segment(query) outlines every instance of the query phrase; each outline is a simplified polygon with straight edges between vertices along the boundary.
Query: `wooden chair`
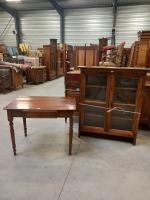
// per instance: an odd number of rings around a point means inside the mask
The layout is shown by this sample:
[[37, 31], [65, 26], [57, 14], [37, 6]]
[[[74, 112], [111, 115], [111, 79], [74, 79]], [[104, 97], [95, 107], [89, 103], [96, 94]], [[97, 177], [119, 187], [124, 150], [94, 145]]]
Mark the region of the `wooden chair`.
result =
[[[101, 62], [100, 61], [100, 66], [105, 66], [120, 67], [122, 65], [123, 51], [125, 43], [126, 42], [122, 42], [121, 44], [117, 46], [117, 47], [116, 49], [114, 45], [104, 47], [103, 50], [104, 48], [104, 55], [102, 56], [103, 58]], [[107, 54], [108, 56], [107, 52], [108, 50], [111, 51], [111, 55], [110, 53], [108, 57]]]

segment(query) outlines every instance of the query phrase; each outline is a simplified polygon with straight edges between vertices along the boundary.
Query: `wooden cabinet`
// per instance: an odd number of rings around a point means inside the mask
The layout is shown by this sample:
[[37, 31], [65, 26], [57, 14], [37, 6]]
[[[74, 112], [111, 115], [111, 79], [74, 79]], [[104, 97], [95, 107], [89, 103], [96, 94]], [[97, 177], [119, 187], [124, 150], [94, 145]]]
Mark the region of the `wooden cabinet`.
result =
[[144, 90], [145, 78], [147, 69], [134, 68], [102, 67], [97, 66], [95, 67], [80, 67], [81, 71], [80, 99], [80, 120], [79, 131], [81, 135], [83, 133], [96, 134], [110, 135], [122, 137], [131, 138], [134, 144], [136, 143], [136, 137], [138, 129], [141, 109], [142, 105], [142, 101]]
[[76, 114], [78, 114], [79, 110], [79, 105], [80, 89], [80, 72], [79, 70], [76, 70], [68, 72], [65, 74], [65, 96], [68, 97], [75, 97], [76, 101], [76, 106], [77, 110]]
[[45, 82], [47, 80], [46, 73], [46, 66], [42, 66], [38, 67], [32, 67], [29, 72], [28, 74], [27, 81], [29, 83], [31, 83], [36, 84]]
[[57, 75], [58, 77], [63, 75], [64, 74], [65, 62], [65, 50], [62, 48], [58, 48], [57, 51]]
[[76, 46], [75, 49], [75, 69], [79, 66], [94, 66], [98, 65], [99, 60], [98, 56], [99, 58], [99, 55], [98, 46], [88, 46], [84, 45], [86, 46]]
[[51, 40], [51, 44], [49, 45], [44, 45], [43, 48], [43, 54], [44, 66], [48, 67], [46, 68], [47, 72], [47, 80], [52, 80], [56, 78], [57, 76], [57, 40], [53, 40], [55, 39]]

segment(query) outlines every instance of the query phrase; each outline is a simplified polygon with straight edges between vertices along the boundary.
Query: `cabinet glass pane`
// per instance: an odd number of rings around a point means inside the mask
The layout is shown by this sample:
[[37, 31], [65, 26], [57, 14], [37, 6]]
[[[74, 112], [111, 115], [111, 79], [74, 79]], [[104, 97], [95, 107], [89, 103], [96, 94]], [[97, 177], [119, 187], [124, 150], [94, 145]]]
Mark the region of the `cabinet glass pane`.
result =
[[115, 83], [115, 87], [114, 96], [113, 102], [117, 103], [134, 104], [135, 104], [136, 98], [137, 89], [138, 83], [138, 79], [136, 78], [130, 78], [116, 77]]
[[106, 89], [107, 81], [107, 77], [108, 76], [104, 75], [90, 76], [92, 75], [88, 76], [87, 76], [86, 80], [85, 95], [86, 100], [92, 100], [105, 101], [106, 95]]
[[121, 130], [132, 131], [133, 116], [134, 114], [132, 113], [120, 111], [114, 110], [116, 111], [112, 111], [111, 127], [113, 129], [117, 129]]
[[135, 77], [130, 78], [116, 77], [116, 87], [120, 87], [131, 88], [137, 88], [138, 82], [138, 78], [133, 78]]
[[104, 127], [104, 119], [105, 109], [100, 108], [96, 107], [86, 106], [84, 108], [84, 125], [92, 126], [97, 127]]

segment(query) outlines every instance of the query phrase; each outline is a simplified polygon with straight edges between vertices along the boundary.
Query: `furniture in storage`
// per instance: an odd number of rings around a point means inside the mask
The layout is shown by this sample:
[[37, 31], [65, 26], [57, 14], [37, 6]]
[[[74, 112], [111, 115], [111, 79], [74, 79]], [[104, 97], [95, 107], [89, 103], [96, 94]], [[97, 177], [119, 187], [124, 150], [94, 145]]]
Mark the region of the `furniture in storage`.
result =
[[60, 44], [57, 50], [57, 75], [58, 77], [63, 75], [64, 74], [65, 62], [65, 46], [60, 47], [62, 46]]
[[99, 41], [99, 61], [101, 61], [102, 60], [103, 48], [104, 47], [108, 45], [108, 38], [100, 38]]
[[84, 45], [86, 46], [75, 46], [75, 69], [77, 69], [79, 65], [80, 66], [93, 66], [98, 65], [99, 59], [98, 60], [99, 54], [98, 56], [99, 52], [98, 54], [99, 51], [98, 46], [88, 46]]
[[55, 79], [57, 76], [57, 40], [53, 39], [50, 40], [50, 45], [44, 45], [43, 48], [43, 54], [44, 66], [46, 66], [47, 74], [47, 79], [48, 81], [51, 80]]
[[77, 110], [76, 111], [76, 115], [79, 111], [79, 105], [80, 89], [80, 70], [74, 70], [72, 71], [66, 72], [65, 75], [65, 96], [68, 97], [74, 97], [76, 100], [76, 106]]
[[27, 55], [24, 59], [24, 63], [26, 64], [30, 64], [28, 65], [35, 67], [39, 67], [40, 66], [39, 57], [27, 57]]
[[2, 90], [4, 94], [6, 91], [6, 89], [11, 89], [12, 85], [11, 76], [11, 70], [6, 68], [0, 68], [0, 90]]
[[140, 41], [135, 41], [133, 44], [131, 48], [131, 52], [129, 61], [128, 66], [131, 67], [144, 67], [142, 68], [149, 67], [150, 65], [150, 40], [142, 40]]
[[66, 61], [68, 64], [67, 68], [71, 70], [78, 69], [78, 66], [93, 66], [98, 65], [99, 59], [99, 49], [97, 45], [86, 46], [74, 46], [66, 45]]
[[150, 125], [150, 75], [148, 72], [146, 79], [145, 89], [144, 93], [144, 97], [142, 107], [141, 117], [140, 121], [141, 123]]
[[12, 89], [16, 89], [21, 86], [22, 88], [23, 86], [23, 77], [21, 69], [18, 69], [12, 66], [8, 65], [0, 65], [0, 69], [9, 69], [11, 73], [11, 87]]
[[16, 154], [16, 149], [15, 134], [13, 124], [13, 119], [16, 117], [20, 117], [23, 119], [24, 131], [25, 136], [27, 136], [27, 133], [26, 118], [69, 118], [69, 155], [71, 155], [72, 148], [73, 130], [73, 113], [76, 109], [75, 100], [74, 98], [58, 97], [48, 97], [38, 96], [34, 97], [32, 96], [26, 97], [20, 97], [16, 99], [7, 105], [3, 110], [7, 110], [7, 115], [9, 123], [10, 128], [10, 132], [12, 144], [13, 152], [15, 156]]
[[100, 134], [118, 136], [129, 138], [133, 141], [133, 144], [136, 144], [136, 139], [139, 123], [143, 96], [145, 83], [145, 79], [148, 69], [138, 68], [128, 68], [124, 67], [120, 68], [116, 67], [102, 67], [96, 66], [94, 67], [80, 67], [81, 73], [80, 98], [80, 114], [79, 135], [82, 135], [82, 133], [96, 134]]
[[47, 80], [46, 67], [47, 66], [41, 66], [37, 67], [31, 67], [31, 68], [28, 73], [27, 76], [27, 82], [30, 83], [36, 84], [45, 82]]

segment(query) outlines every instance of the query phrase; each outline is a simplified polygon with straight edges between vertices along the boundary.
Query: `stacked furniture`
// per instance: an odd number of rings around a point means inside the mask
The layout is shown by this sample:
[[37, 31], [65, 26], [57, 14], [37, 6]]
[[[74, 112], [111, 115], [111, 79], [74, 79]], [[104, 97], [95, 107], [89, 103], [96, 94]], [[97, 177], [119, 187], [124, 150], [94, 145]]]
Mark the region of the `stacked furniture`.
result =
[[128, 66], [131, 67], [148, 67], [150, 66], [149, 59], [150, 42], [150, 41], [138, 41], [134, 42], [131, 48], [131, 53], [129, 62]]
[[46, 66], [47, 74], [47, 80], [49, 81], [55, 79], [57, 76], [57, 40], [55, 39], [50, 39], [50, 44], [48, 45], [44, 45], [43, 48], [43, 54], [44, 66]]
[[6, 47], [6, 52], [4, 58], [5, 61], [15, 63], [23, 63], [24, 61], [24, 56], [19, 54], [18, 48], [16, 47]]
[[77, 69], [79, 65], [80, 66], [93, 66], [98, 65], [99, 60], [98, 56], [99, 52], [98, 46], [92, 45], [94, 46], [88, 46], [84, 45], [86, 46], [76, 46], [74, 47], [75, 57], [75, 64], [74, 68]]
[[143, 32], [138, 32], [138, 37], [139, 41], [135, 41], [132, 46], [131, 49], [131, 53], [129, 62], [128, 66], [131, 67], [150, 67], [150, 31], [141, 31]]
[[[85, 66], [90, 66], [97, 65], [98, 63], [98, 46], [88, 46], [84, 45], [86, 46], [78, 46], [74, 47], [74, 51], [70, 46], [70, 52], [69, 49], [68, 49], [66, 57], [67, 57], [66, 61], [65, 72], [65, 96], [68, 97], [75, 97], [76, 99], [76, 103], [77, 111], [79, 111], [79, 104], [80, 86], [80, 71], [78, 70], [78, 66], [82, 65]], [[72, 66], [72, 63], [74, 63], [74, 66]], [[72, 59], [73, 61], [69, 61]], [[69, 59], [70, 57], [71, 59]]]
[[141, 41], [146, 40], [150, 40], [150, 31], [139, 31], [138, 33], [138, 37], [139, 41], [143, 40]]
[[142, 102], [144, 90], [146, 73], [147, 73], [148, 69], [138, 68], [128, 68], [124, 67], [120, 68], [116, 67], [101, 67], [97, 66], [93, 67], [80, 67], [81, 71], [80, 100], [80, 117], [79, 134], [81, 135], [87, 133], [91, 135], [95, 134], [111, 136], [109, 135], [119, 136], [131, 139], [134, 145], [136, 143], [136, 139], [139, 123], [142, 106]]

